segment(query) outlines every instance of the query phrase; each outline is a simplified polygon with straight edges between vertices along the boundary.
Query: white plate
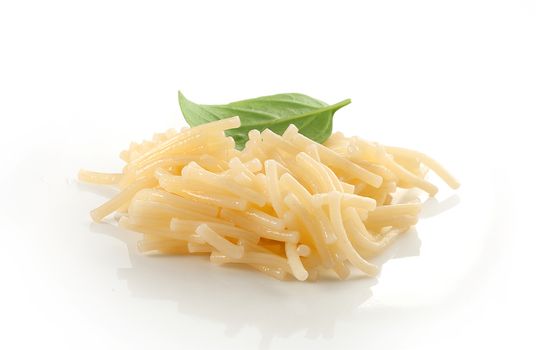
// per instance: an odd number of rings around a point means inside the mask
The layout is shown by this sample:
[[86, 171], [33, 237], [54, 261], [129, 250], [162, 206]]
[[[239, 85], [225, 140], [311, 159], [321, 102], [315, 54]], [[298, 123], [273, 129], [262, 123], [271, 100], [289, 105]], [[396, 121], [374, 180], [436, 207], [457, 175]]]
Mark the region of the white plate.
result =
[[[425, 199], [422, 218], [417, 227], [400, 238], [376, 261], [384, 264], [378, 278], [353, 278], [344, 282], [325, 280], [315, 283], [281, 282], [249, 270], [211, 265], [206, 257], [159, 257], [142, 255], [136, 251], [137, 234], [116, 228], [113, 217], [100, 224], [90, 222], [88, 211], [101, 203], [114, 192], [109, 189], [82, 184], [75, 180], [76, 171], [83, 163], [111, 165], [108, 170], [118, 169], [120, 161], [114, 159], [119, 150], [102, 139], [99, 146], [81, 145], [82, 141], [62, 141], [55, 145], [33, 133], [39, 146], [20, 155], [8, 178], [1, 210], [8, 219], [1, 222], [6, 250], [2, 257], [2, 263], [15, 269], [7, 270], [11, 288], [3, 298], [8, 298], [7, 313], [25, 325], [14, 330], [22, 339], [27, 328], [46, 339], [65, 345], [84, 339], [84, 346], [96, 347], [102, 344], [141, 348], [185, 344], [202, 348], [208, 346], [269, 349], [271, 345], [306, 346], [313, 348], [349, 344], [366, 344], [384, 348], [436, 343], [438, 338], [446, 344], [456, 344], [450, 335], [469, 334], [468, 339], [476, 342], [483, 337], [488, 342], [494, 341], [497, 334], [489, 335], [489, 330], [499, 331], [503, 324], [496, 314], [504, 316], [505, 278], [508, 271], [509, 246], [514, 238], [510, 232], [513, 197], [507, 193], [505, 174], [484, 156], [475, 165], [473, 152], [454, 154], [461, 145], [448, 149], [437, 147], [443, 154], [436, 155], [459, 176], [462, 186], [457, 192], [442, 186], [438, 198]], [[356, 127], [346, 124], [344, 131]]]

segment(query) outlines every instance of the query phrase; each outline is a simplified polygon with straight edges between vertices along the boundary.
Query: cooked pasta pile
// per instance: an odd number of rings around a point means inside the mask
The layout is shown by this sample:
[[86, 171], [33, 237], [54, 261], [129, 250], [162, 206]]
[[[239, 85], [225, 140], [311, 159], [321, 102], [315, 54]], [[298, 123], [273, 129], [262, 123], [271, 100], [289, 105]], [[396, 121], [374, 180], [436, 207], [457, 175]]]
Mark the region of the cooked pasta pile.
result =
[[236, 150], [233, 138], [225, 136], [225, 130], [240, 127], [240, 118], [234, 117], [183, 130], [156, 134], [152, 140], [132, 145], [120, 155], [126, 163], [122, 173], [112, 174], [81, 171], [79, 177], [82, 181], [116, 186], [121, 190], [116, 196], [91, 212], [92, 219], [99, 221], [115, 211], [120, 213], [119, 226], [144, 234], [138, 246], [140, 251], [170, 254], [208, 254], [212, 262], [218, 264], [236, 263], [247, 265], [278, 279], [293, 277], [300, 281], [316, 279], [321, 272], [332, 271], [341, 279], [349, 277], [352, 267], [368, 275], [375, 275], [379, 269], [367, 259], [377, 254], [397, 236], [416, 224], [421, 206], [419, 202], [396, 203], [394, 195], [397, 188], [419, 188], [434, 196], [438, 187], [425, 180], [426, 169], [431, 169], [453, 188], [458, 186], [457, 181], [436, 162], [424, 154], [403, 148], [387, 147], [358, 138], [335, 133], [322, 145], [305, 137], [291, 124], [281, 137], [268, 129], [261, 132], [254, 130], [249, 133], [249, 139], [243, 151]]

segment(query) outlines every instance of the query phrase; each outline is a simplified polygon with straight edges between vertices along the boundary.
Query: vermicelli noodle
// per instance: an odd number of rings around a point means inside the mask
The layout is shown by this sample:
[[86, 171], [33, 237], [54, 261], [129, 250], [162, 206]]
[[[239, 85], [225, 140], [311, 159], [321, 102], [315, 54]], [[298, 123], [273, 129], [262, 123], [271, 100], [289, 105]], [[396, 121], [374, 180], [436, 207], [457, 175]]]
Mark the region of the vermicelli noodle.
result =
[[154, 140], [132, 145], [119, 156], [127, 163], [121, 173], [100, 173], [82, 170], [79, 175], [80, 180], [101, 185], [113, 185], [120, 189], [116, 196], [91, 212], [92, 219], [99, 221], [114, 212], [120, 213], [119, 226], [142, 233], [144, 238], [138, 244], [140, 251], [167, 254], [206, 254], [214, 264], [243, 264], [281, 280], [291, 276], [300, 281], [316, 279], [321, 273], [333, 272], [341, 279], [348, 278], [352, 267], [368, 275], [377, 274], [378, 268], [367, 260], [379, 253], [397, 236], [416, 224], [421, 207], [420, 202], [396, 203], [396, 191], [400, 188], [419, 188], [433, 196], [438, 188], [424, 178], [428, 169], [432, 170], [452, 188], [459, 187], [458, 182], [434, 160], [422, 153], [398, 147], [387, 147], [355, 137], [348, 137], [336, 132], [322, 145], [300, 134], [293, 124], [281, 136], [269, 130], [252, 130], [244, 149], [238, 152], [232, 138], [225, 136], [225, 130], [240, 127], [239, 117], [233, 117], [176, 132], [172, 130], [153, 136]]

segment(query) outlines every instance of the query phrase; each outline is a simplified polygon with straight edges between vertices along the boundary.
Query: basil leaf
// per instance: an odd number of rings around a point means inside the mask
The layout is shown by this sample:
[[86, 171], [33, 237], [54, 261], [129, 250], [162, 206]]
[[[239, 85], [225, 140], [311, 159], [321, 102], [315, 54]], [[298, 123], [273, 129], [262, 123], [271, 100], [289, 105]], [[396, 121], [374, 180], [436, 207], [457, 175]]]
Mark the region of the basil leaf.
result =
[[241, 126], [235, 129], [229, 130], [225, 134], [233, 137], [237, 148], [242, 149], [248, 139], [248, 132], [253, 129], [261, 131], [267, 128], [280, 135], [285, 131], [290, 124], [294, 124], [298, 128], [300, 133], [312, 139], [317, 142], [322, 143], [331, 135], [333, 114], [339, 109], [350, 103], [350, 98], [333, 105], [328, 105], [321, 101], [305, 95], [296, 93], [279, 94], [234, 102], [224, 105], [200, 105], [186, 99], [179, 90], [179, 103], [184, 118], [191, 127], [234, 116], [240, 116]]

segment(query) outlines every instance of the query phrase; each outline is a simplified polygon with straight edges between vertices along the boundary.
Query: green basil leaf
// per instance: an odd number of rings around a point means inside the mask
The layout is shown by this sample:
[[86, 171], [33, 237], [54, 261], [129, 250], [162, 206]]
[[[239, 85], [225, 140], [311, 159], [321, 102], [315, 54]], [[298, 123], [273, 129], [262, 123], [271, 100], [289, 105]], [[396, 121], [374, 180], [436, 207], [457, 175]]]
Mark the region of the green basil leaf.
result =
[[300, 133], [322, 144], [331, 134], [333, 114], [339, 109], [349, 104], [351, 100], [347, 99], [336, 104], [328, 105], [321, 101], [305, 95], [296, 93], [279, 94], [234, 102], [224, 105], [200, 105], [186, 99], [179, 90], [179, 103], [184, 118], [191, 127], [234, 116], [239, 116], [241, 121], [241, 127], [226, 131], [227, 135], [233, 137], [237, 148], [242, 149], [248, 139], [248, 132], [253, 129], [261, 131], [267, 128], [280, 135], [285, 131], [290, 124], [294, 124], [298, 128]]

